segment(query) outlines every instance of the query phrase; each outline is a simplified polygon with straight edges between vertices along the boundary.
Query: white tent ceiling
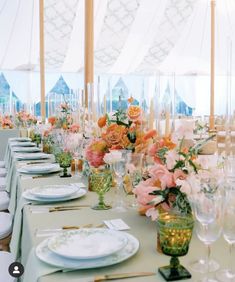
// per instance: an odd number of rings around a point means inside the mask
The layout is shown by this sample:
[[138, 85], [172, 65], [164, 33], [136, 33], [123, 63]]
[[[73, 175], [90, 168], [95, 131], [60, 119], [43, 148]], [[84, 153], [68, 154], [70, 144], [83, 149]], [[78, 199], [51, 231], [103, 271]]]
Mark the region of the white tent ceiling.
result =
[[[135, 73], [146, 74], [155, 73], [160, 71], [167, 72], [186, 73], [190, 72], [199, 73], [208, 73], [210, 60], [210, 0], [94, 0], [95, 4], [94, 18], [95, 24], [95, 67], [96, 73], [118, 73], [122, 74]], [[84, 66], [84, 0], [45, 0], [45, 57], [47, 70], [68, 72], [77, 72], [82, 70]], [[38, 70], [39, 61], [39, 0], [0, 0], [0, 69]], [[228, 37], [233, 41], [235, 46], [235, 35], [234, 31], [235, 23], [235, 0], [216, 0], [216, 65], [219, 72], [227, 72]]]

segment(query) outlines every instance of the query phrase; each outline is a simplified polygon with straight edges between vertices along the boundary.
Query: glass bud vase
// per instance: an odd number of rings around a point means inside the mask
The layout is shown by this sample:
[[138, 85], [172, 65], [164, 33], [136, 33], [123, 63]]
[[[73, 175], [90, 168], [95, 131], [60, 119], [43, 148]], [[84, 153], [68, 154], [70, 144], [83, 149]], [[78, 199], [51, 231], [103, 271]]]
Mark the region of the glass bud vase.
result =
[[161, 213], [157, 221], [157, 225], [159, 234], [159, 238], [162, 251], [165, 255], [171, 256], [170, 265], [161, 267], [158, 269], [159, 273], [163, 276], [166, 281], [172, 281], [184, 279], [191, 278], [191, 275], [185, 267], [180, 264], [178, 257], [186, 255], [188, 253], [189, 245], [191, 240], [194, 223], [192, 215], [186, 215], [166, 213]]

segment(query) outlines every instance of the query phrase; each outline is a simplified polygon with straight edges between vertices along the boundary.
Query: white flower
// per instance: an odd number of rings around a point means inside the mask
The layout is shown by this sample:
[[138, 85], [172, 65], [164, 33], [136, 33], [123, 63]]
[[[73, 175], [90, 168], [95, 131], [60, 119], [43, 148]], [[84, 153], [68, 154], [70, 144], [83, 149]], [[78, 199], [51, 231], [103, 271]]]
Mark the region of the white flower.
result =
[[180, 190], [182, 193], [186, 193], [188, 195], [192, 194], [191, 193], [191, 186], [189, 182], [185, 179], [186, 180], [177, 179], [176, 181], [176, 185], [179, 186], [180, 186]]
[[113, 150], [115, 151], [111, 151], [110, 153], [106, 153], [103, 159], [104, 159], [104, 162], [110, 165], [120, 161], [122, 158], [122, 153], [117, 150]]
[[169, 170], [173, 169], [176, 163], [176, 162], [179, 158], [179, 156], [177, 152], [175, 151], [177, 150], [171, 150], [167, 152], [166, 155], [166, 161], [167, 169]]

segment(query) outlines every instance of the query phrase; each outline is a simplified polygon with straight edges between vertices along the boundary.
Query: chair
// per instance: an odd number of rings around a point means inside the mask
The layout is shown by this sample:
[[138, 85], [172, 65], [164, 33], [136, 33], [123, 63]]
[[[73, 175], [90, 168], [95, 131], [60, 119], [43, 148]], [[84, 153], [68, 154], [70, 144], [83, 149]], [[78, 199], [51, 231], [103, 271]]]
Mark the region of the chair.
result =
[[1, 168], [0, 166], [0, 177], [5, 177], [7, 174], [7, 170], [5, 168]]
[[9, 197], [8, 193], [4, 191], [0, 191], [0, 211], [4, 211], [8, 209], [9, 203], [10, 198]]
[[4, 177], [0, 177], [0, 191], [5, 191], [6, 187], [6, 178]]
[[3, 282], [16, 282], [16, 279], [11, 276], [10, 275], [8, 271], [9, 265], [15, 261], [13, 255], [11, 253], [3, 251], [0, 251], [0, 281]]
[[9, 250], [9, 245], [11, 237], [12, 227], [12, 217], [9, 213], [1, 212], [0, 213], [0, 250], [7, 251]]

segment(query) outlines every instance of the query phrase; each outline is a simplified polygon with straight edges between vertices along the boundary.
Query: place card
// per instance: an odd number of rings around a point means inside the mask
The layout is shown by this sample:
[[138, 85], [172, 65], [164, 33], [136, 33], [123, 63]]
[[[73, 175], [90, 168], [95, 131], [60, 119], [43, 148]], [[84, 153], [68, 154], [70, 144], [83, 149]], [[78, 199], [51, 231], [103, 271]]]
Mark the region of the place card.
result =
[[105, 224], [109, 229], [122, 231], [123, 230], [128, 230], [131, 228], [121, 219], [115, 219], [111, 220], [105, 220], [103, 221]]

